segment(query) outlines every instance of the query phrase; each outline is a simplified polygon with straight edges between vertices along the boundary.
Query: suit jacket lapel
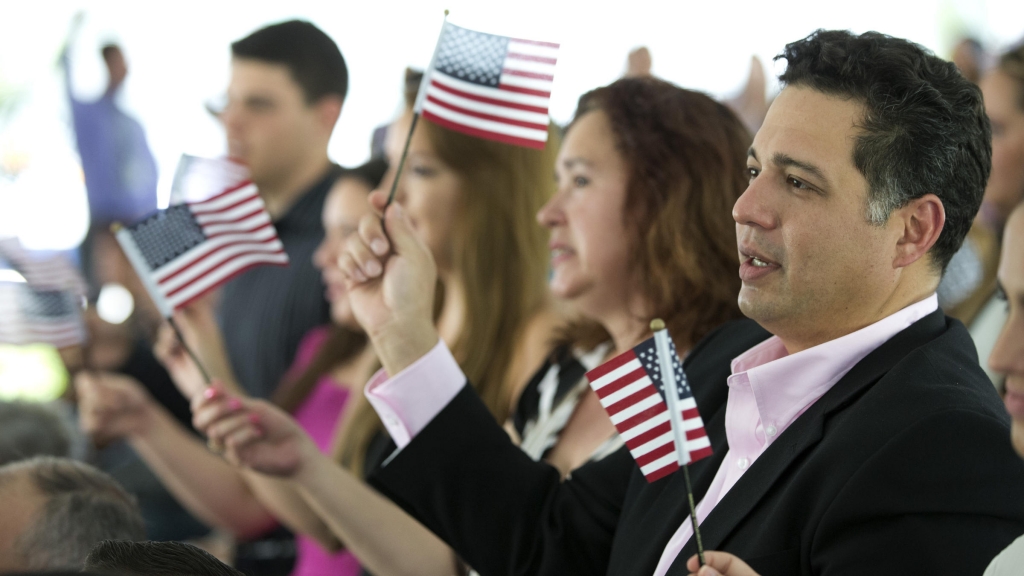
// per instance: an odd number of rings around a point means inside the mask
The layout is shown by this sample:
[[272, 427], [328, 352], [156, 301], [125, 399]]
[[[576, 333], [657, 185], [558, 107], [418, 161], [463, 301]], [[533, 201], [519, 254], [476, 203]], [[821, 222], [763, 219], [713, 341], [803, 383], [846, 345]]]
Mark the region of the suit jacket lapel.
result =
[[[711, 512], [701, 526], [702, 543], [706, 549], [717, 549], [747, 515], [751, 509], [761, 501], [797, 457], [821, 440], [825, 420], [829, 415], [845, 408], [911, 351], [939, 336], [946, 328], [945, 315], [940, 309], [921, 319], [889, 340], [862, 360], [801, 416], [761, 455]], [[697, 552], [695, 540], [691, 538], [673, 564], [669, 574], [687, 574], [684, 561]], [[728, 449], [723, 441], [713, 445], [716, 452]], [[723, 409], [721, 429], [717, 431], [721, 438], [725, 437]], [[680, 488], [681, 500], [685, 502], [685, 488]], [[701, 494], [707, 491], [710, 477]], [[717, 472], [716, 466], [710, 476]]]

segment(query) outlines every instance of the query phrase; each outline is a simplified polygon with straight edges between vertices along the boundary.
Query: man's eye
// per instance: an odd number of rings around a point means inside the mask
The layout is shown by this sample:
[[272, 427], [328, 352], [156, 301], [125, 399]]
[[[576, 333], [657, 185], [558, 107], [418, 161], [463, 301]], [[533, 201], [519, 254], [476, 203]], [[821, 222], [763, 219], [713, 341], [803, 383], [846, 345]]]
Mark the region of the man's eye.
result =
[[788, 183], [795, 188], [800, 189], [806, 189], [809, 187], [798, 179], [790, 177], [786, 179]]
[[752, 167], [748, 167], [747, 170], [749, 179], [752, 180], [756, 178], [759, 174], [759, 170], [756, 168]]
[[588, 178], [581, 176], [576, 176], [573, 180], [575, 187], [583, 187], [587, 186], [590, 182]]

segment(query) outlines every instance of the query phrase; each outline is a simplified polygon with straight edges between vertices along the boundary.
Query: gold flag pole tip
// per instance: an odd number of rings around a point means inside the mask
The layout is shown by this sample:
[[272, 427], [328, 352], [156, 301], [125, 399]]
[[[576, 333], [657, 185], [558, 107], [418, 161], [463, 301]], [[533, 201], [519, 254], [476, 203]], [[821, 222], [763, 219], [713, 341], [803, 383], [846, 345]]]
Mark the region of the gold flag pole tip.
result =
[[116, 233], [115, 234], [121, 230], [123, 226], [120, 222], [115, 222], [110, 225], [110, 229], [112, 233]]
[[650, 324], [651, 331], [657, 331], [664, 330], [666, 326], [663, 320], [659, 318], [653, 319]]

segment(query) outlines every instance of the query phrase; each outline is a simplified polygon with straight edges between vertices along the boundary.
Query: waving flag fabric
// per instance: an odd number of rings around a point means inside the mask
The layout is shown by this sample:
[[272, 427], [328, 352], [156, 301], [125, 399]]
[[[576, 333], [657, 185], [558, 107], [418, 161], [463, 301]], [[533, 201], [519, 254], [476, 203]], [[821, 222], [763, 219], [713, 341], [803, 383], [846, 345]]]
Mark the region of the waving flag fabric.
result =
[[85, 341], [85, 330], [81, 313], [82, 297], [69, 290], [50, 290], [42, 288], [35, 288], [27, 282], [14, 282], [0, 281], [0, 343], [17, 345], [45, 343], [59, 348], [81, 344]]
[[436, 124], [470, 135], [526, 147], [544, 148], [548, 134], [548, 109], [559, 45], [555, 43], [519, 39], [478, 32], [445, 23], [434, 56], [422, 82], [415, 106], [415, 111]]
[[712, 454], [711, 446], [674, 346], [669, 338], [670, 357], [685, 440], [681, 459], [674, 438], [661, 365], [654, 336], [637, 346], [590, 371], [586, 376], [648, 482], [653, 482], [679, 469], [680, 460], [688, 464]]
[[115, 235], [161, 312], [166, 316], [247, 269], [261, 265], [287, 265], [288, 257], [255, 186], [248, 182], [203, 201], [181, 204], [157, 212], [135, 226], [119, 229]]

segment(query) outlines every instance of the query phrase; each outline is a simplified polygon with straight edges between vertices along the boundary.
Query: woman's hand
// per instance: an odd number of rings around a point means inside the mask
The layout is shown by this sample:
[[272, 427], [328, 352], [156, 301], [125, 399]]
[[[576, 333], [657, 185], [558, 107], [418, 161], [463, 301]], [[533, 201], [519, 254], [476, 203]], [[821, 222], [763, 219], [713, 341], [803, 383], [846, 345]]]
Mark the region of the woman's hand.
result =
[[128, 376], [111, 373], [81, 371], [75, 378], [75, 386], [80, 414], [79, 424], [82, 430], [93, 438], [94, 442], [102, 445], [114, 440], [145, 433], [152, 419], [153, 400], [139, 382]]
[[[215, 317], [212, 296], [207, 295], [180, 310], [174, 312], [174, 321], [186, 343], [198, 356], [211, 378], [219, 379], [225, 388], [236, 393], [242, 393], [240, 387], [235, 384], [220, 328]], [[192, 398], [206, 389], [207, 385], [202, 372], [185, 349], [169, 322], [164, 322], [159, 328], [153, 353], [168, 371], [180, 392], [187, 398]]]
[[704, 555], [706, 563], [704, 567], [700, 567], [697, 555], [692, 556], [687, 563], [687, 569], [691, 572], [691, 576], [759, 576], [753, 569], [737, 557], [725, 552], [705, 551]]
[[[386, 211], [384, 221], [374, 215], [365, 216], [360, 222], [358, 232], [349, 237], [339, 259], [338, 265], [346, 277], [353, 313], [373, 342], [382, 365], [389, 374], [395, 374], [428, 352], [439, 341], [433, 322], [434, 290], [437, 277], [436, 267], [429, 250], [420, 242], [400, 205], [392, 204]], [[371, 203], [379, 210], [383, 209], [386, 197], [382, 190], [370, 196]]]
[[276, 477], [291, 478], [300, 472], [304, 464], [319, 454], [319, 450], [307, 434], [290, 415], [264, 400], [244, 399], [224, 392], [214, 385], [192, 400], [193, 422], [195, 428], [206, 435], [212, 448], [223, 451], [224, 457], [235, 466], [243, 466], [258, 472]]

